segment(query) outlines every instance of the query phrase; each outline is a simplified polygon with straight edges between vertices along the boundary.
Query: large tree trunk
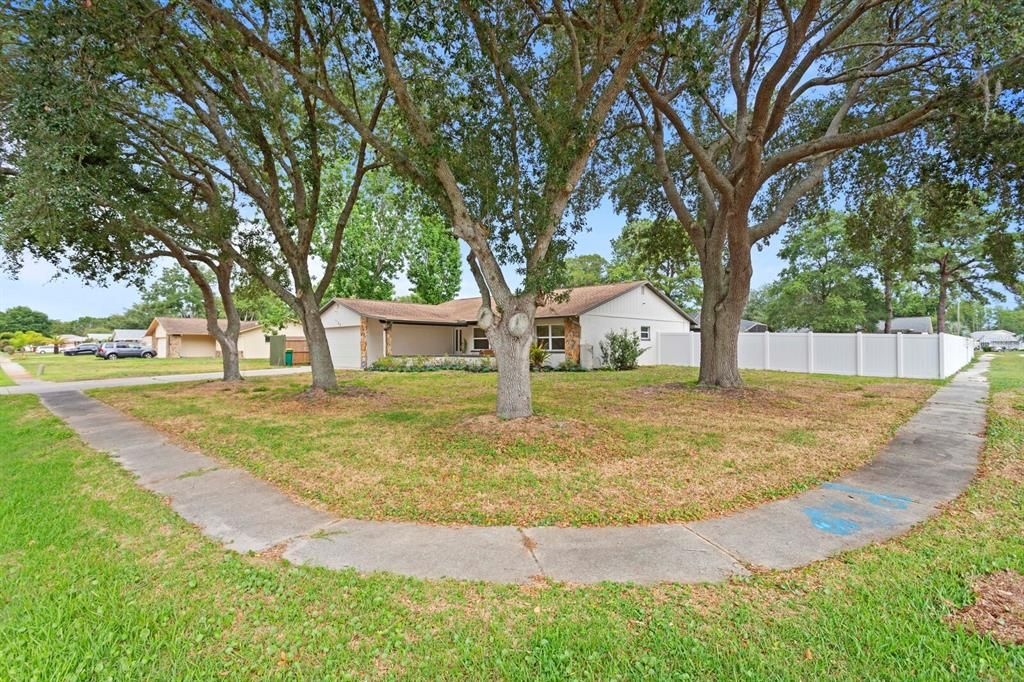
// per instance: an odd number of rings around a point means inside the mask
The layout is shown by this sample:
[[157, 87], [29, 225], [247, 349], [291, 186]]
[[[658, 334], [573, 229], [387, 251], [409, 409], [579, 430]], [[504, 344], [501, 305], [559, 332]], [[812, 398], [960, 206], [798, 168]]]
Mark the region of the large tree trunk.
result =
[[893, 303], [893, 290], [891, 278], [883, 278], [883, 284], [884, 298], [886, 313], [883, 330], [885, 334], [890, 334], [892, 329], [892, 321], [894, 316]]
[[948, 281], [947, 276], [943, 270], [940, 274], [939, 285], [939, 296], [937, 314], [937, 333], [945, 333], [946, 312], [948, 295]]
[[320, 314], [320, 310], [314, 294], [310, 291], [298, 296], [298, 302], [301, 322], [309, 351], [312, 376], [312, 390], [332, 390], [337, 389], [338, 385], [327, 336]]
[[730, 302], [730, 296], [720, 297], [720, 287], [714, 286], [709, 291], [707, 278], [705, 279], [701, 315], [701, 350], [699, 380], [700, 385], [723, 387], [737, 387], [743, 384], [738, 367], [738, 338], [745, 301], [741, 303]]
[[496, 414], [499, 419], [512, 419], [532, 416], [532, 393], [529, 355], [533, 340], [533, 327], [536, 304], [532, 294], [515, 299], [515, 305], [503, 313], [487, 330], [488, 339], [495, 354], [498, 370]]
[[238, 343], [240, 332], [240, 316], [234, 301], [231, 286], [231, 274], [234, 263], [225, 257], [215, 272], [222, 305], [225, 311], [226, 327], [222, 331], [218, 323], [216, 306], [207, 304], [204, 297], [208, 330], [217, 341], [221, 349], [223, 372], [223, 380], [227, 382], [242, 381]]
[[750, 260], [750, 245], [746, 239], [747, 226], [745, 220], [736, 219], [736, 225], [718, 225], [714, 228], [730, 234], [730, 256], [727, 268], [722, 251], [709, 242], [706, 253], [701, 254], [702, 294], [701, 327], [701, 357], [699, 379], [701, 385], [728, 388], [740, 387], [743, 383], [738, 369], [738, 340], [743, 312], [748, 302], [752, 272]]

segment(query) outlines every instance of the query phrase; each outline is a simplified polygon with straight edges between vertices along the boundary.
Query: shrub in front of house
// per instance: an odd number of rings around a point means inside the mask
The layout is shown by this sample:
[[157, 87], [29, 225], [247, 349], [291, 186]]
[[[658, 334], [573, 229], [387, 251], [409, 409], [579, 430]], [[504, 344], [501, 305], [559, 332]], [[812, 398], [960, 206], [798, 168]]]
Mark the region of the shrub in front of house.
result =
[[530, 349], [529, 354], [529, 359], [531, 367], [535, 370], [538, 370], [544, 367], [550, 355], [547, 349], [544, 348], [538, 344], [534, 344]]
[[618, 332], [611, 330], [599, 344], [603, 367], [615, 370], [629, 370], [637, 367], [639, 358], [647, 349], [641, 347], [639, 335], [635, 332], [624, 329]]
[[370, 365], [369, 370], [374, 371], [405, 372], [424, 372], [450, 370], [483, 373], [496, 371], [496, 364], [491, 357], [467, 358], [412, 356], [386, 356], [380, 358]]

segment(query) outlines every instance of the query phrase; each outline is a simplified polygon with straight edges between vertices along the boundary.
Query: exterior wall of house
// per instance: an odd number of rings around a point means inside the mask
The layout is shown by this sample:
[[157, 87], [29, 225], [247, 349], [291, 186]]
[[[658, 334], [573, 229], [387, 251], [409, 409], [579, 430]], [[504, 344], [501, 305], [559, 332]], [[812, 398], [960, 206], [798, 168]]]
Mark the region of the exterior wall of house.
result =
[[366, 361], [368, 366], [384, 355], [384, 326], [380, 321], [376, 320], [368, 319], [366, 325]]
[[394, 323], [391, 330], [392, 355], [442, 355], [451, 354], [455, 351], [453, 337], [455, 327], [445, 326], [415, 325]]
[[161, 325], [157, 324], [152, 335], [147, 335], [144, 339], [145, 342], [157, 351], [157, 358], [165, 358], [169, 357], [169, 351], [168, 336], [165, 329]]
[[207, 358], [216, 357], [218, 348], [214, 338], [206, 335], [179, 335], [180, 345], [178, 349], [179, 354], [173, 357], [192, 358], [198, 358], [203, 357]]
[[[268, 359], [270, 356], [270, 344], [266, 341], [266, 336], [262, 328], [257, 328], [240, 334], [238, 346], [241, 358], [248, 359]], [[219, 347], [214, 339], [215, 349], [219, 350]]]
[[295, 323], [291, 323], [284, 326], [277, 334], [285, 336], [287, 338], [305, 338], [305, 332], [301, 324]]
[[322, 313], [321, 318], [325, 328], [338, 327], [359, 326], [360, 322], [361, 316], [357, 313], [344, 306], [333, 303]]
[[[624, 329], [640, 334], [641, 325], [651, 327], [650, 340], [641, 341], [641, 347], [646, 349], [639, 359], [640, 365], [653, 365], [658, 363], [658, 334], [689, 332], [690, 322], [648, 287], [638, 287], [580, 316], [580, 342], [583, 348], [580, 363], [587, 367], [589, 362], [594, 366], [600, 366], [600, 354], [599, 345], [607, 333]], [[586, 358], [589, 346], [590, 357]]]

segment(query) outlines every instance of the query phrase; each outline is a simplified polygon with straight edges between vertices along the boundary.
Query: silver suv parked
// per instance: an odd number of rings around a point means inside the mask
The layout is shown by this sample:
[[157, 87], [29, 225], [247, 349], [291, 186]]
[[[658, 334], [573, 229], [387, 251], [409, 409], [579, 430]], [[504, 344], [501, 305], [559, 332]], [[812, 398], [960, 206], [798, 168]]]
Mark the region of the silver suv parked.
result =
[[119, 358], [134, 357], [140, 357], [146, 359], [156, 358], [156, 351], [150, 347], [138, 343], [120, 342], [105, 342], [100, 347], [95, 354], [99, 357], [108, 360], [115, 360]]

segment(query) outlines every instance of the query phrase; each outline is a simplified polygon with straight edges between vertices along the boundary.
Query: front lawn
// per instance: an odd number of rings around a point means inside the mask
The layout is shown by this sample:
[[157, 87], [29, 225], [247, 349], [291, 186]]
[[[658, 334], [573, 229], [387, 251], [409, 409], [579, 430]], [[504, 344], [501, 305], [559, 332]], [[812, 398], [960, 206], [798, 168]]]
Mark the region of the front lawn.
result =
[[[216, 372], [222, 371], [221, 359], [209, 358], [156, 358], [152, 359], [124, 358], [113, 360], [103, 360], [95, 356], [68, 356], [53, 354], [23, 354], [12, 358], [34, 376], [44, 380], [59, 382], [127, 377]], [[242, 360], [241, 365], [242, 370], [269, 368], [268, 360]], [[39, 374], [39, 367], [43, 366], [43, 374]]]
[[274, 558], [236, 555], [207, 540], [108, 458], [88, 449], [29, 395], [0, 400], [0, 610], [0, 679], [460, 679], [558, 680], [567, 679], [737, 679], [1020, 680], [1024, 647], [999, 643], [946, 620], [974, 599], [970, 585], [982, 575], [1024, 567], [1024, 359], [1002, 355], [993, 362], [995, 397], [981, 477], [941, 515], [904, 537], [795, 571], [766, 573], [720, 585], [639, 587], [610, 584], [581, 588], [540, 583], [519, 587], [450, 581], [428, 581], [291, 566]]
[[10, 386], [16, 383], [6, 374], [2, 368], [0, 368], [0, 386]]
[[695, 369], [662, 367], [623, 372], [547, 373], [534, 376], [536, 416], [527, 422], [501, 422], [493, 418], [496, 375], [447, 372], [413, 374], [343, 372], [341, 393], [313, 403], [301, 395], [308, 382], [291, 377], [254, 380], [233, 388], [214, 382], [196, 385], [103, 390], [97, 397], [144, 420], [185, 443], [248, 470], [298, 496], [348, 517], [494, 525], [609, 524], [687, 520], [709, 516], [796, 492], [865, 462], [936, 388], [933, 383], [764, 372], [746, 372], [747, 388], [737, 391], [704, 390], [694, 386]]

